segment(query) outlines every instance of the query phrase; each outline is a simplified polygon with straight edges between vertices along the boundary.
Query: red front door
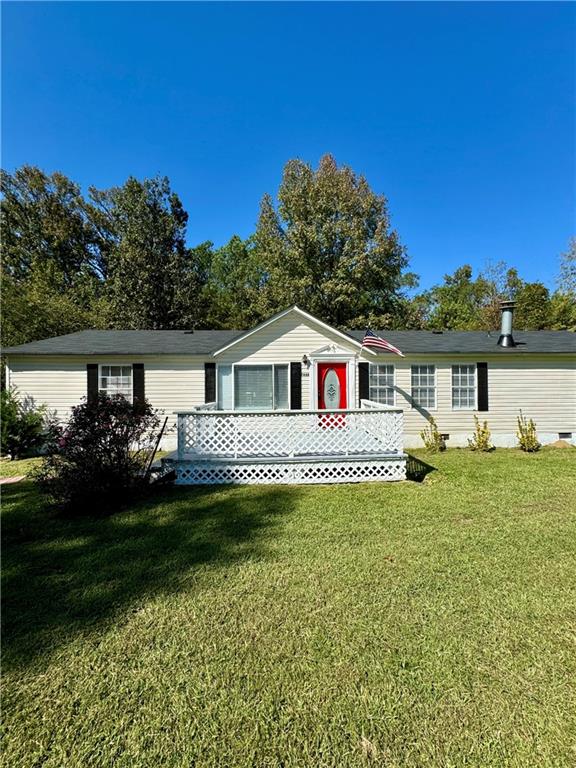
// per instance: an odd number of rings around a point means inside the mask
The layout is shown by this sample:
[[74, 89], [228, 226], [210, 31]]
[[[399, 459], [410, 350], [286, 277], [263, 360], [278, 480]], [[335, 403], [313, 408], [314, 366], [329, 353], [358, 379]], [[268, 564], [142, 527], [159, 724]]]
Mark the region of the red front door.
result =
[[347, 408], [347, 363], [318, 363], [317, 369], [318, 391], [318, 408], [330, 410]]

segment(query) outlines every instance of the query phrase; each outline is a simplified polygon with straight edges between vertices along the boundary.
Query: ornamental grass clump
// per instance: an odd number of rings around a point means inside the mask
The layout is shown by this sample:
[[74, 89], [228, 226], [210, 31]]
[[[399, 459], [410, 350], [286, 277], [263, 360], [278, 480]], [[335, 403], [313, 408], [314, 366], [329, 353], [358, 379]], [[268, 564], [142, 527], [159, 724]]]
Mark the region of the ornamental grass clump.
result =
[[537, 430], [536, 425], [533, 419], [526, 419], [521, 410], [520, 409], [520, 414], [517, 418], [517, 423], [518, 427], [516, 435], [518, 440], [518, 447], [525, 452], [536, 452], [542, 447], [537, 437]]
[[486, 452], [490, 452], [494, 450], [494, 445], [490, 442], [491, 434], [487, 420], [480, 422], [479, 418], [475, 415], [474, 416], [475, 429], [472, 438], [468, 438], [468, 445], [471, 451]]
[[420, 432], [420, 436], [427, 451], [433, 453], [437, 453], [446, 449], [446, 444], [444, 439], [439, 432], [435, 419], [430, 415], [428, 427]]
[[43, 490], [54, 502], [77, 515], [98, 513], [102, 514], [142, 494], [149, 484], [145, 474], [146, 465], [158, 431], [159, 417], [147, 401], [133, 404], [121, 395], [109, 396], [99, 394], [93, 401], [85, 402], [73, 408], [70, 420], [64, 427], [57, 428], [54, 433], [53, 453], [46, 458], [36, 475]]

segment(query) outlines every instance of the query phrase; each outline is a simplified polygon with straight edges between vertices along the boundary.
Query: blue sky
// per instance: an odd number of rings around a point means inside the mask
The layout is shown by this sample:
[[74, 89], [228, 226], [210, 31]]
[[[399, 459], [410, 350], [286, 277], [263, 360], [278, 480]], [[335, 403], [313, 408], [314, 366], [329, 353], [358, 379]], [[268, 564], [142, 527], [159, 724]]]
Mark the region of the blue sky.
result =
[[393, 223], [425, 288], [466, 261], [481, 269], [487, 261], [504, 259], [519, 268], [525, 278], [553, 285], [559, 255], [575, 232], [575, 64], [576, 5], [568, 3], [229, 3], [7, 3], [3, 3], [3, 101], [2, 166], [10, 171], [24, 162], [67, 174], [84, 187], [120, 185], [127, 176], [168, 175], [190, 215], [189, 243], [208, 240], [222, 245], [235, 233], [247, 237], [253, 230], [263, 192], [276, 193], [284, 162], [296, 156], [315, 165], [326, 151], [365, 176], [374, 189], [387, 195]]

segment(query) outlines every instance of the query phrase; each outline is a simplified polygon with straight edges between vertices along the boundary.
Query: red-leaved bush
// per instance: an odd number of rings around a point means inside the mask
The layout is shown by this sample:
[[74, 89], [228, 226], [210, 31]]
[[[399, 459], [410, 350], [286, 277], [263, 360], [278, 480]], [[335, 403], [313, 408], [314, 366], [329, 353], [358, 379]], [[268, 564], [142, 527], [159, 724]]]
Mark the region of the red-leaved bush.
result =
[[69, 423], [54, 429], [50, 455], [45, 458], [36, 476], [42, 488], [55, 503], [68, 508], [76, 514], [99, 512], [103, 514], [143, 492], [148, 485], [144, 475], [145, 467], [159, 427], [159, 417], [147, 401], [132, 404], [122, 395], [111, 396], [99, 395], [94, 401], [84, 402], [73, 409]]

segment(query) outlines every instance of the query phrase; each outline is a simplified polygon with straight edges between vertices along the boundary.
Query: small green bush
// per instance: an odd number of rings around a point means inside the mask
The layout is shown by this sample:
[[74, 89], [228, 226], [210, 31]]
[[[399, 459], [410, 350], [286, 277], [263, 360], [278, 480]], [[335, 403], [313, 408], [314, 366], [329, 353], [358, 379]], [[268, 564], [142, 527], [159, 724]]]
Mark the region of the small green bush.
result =
[[427, 451], [434, 453], [446, 450], [446, 445], [444, 440], [439, 432], [435, 419], [430, 415], [428, 427], [420, 432], [420, 436], [424, 444]]
[[541, 447], [541, 445], [537, 438], [537, 432], [536, 425], [533, 419], [526, 419], [520, 409], [520, 414], [517, 418], [518, 429], [516, 434], [517, 436], [520, 449], [526, 452], [537, 452]]
[[494, 445], [492, 445], [490, 441], [491, 435], [487, 420], [480, 422], [479, 418], [475, 415], [474, 416], [475, 429], [472, 438], [468, 439], [468, 445], [471, 451], [488, 452], [494, 450]]
[[21, 400], [15, 390], [3, 390], [0, 397], [0, 451], [3, 456], [10, 456], [15, 459], [32, 455], [40, 450], [46, 442], [51, 425], [45, 406], [35, 407], [31, 404]]

